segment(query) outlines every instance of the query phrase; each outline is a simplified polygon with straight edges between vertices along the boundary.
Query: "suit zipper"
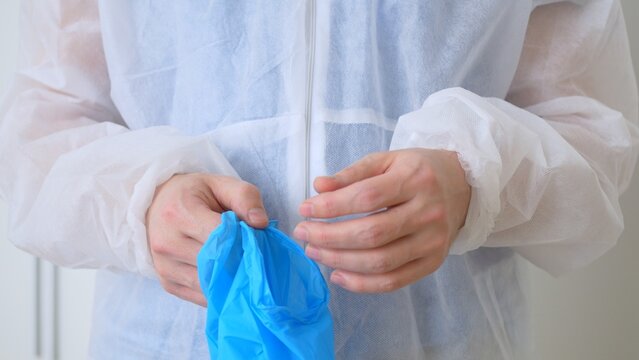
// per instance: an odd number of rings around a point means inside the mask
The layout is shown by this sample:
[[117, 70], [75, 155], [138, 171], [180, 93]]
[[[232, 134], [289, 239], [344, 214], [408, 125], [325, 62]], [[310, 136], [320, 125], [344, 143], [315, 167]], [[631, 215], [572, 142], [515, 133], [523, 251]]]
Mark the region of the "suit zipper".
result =
[[307, 77], [305, 127], [305, 199], [310, 198], [310, 144], [311, 138], [310, 138], [312, 118], [313, 75], [314, 71], [316, 26], [316, 0], [309, 0], [309, 14], [307, 22], [307, 30], [309, 35], [308, 42], [309, 50], [307, 64]]

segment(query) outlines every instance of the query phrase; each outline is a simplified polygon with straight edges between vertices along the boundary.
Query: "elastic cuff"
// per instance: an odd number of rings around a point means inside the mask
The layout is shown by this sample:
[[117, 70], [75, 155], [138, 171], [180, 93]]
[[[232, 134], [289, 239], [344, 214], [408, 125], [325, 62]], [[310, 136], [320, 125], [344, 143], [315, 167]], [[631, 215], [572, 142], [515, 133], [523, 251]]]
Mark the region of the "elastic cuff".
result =
[[482, 98], [463, 89], [448, 89], [431, 95], [420, 109], [400, 117], [391, 142], [391, 150], [417, 147], [431, 149], [453, 151], [457, 153], [461, 165], [466, 175], [466, 180], [472, 188], [471, 198], [465, 223], [450, 249], [450, 254], [461, 254], [475, 249], [483, 245], [494, 227], [496, 217], [500, 210], [499, 188], [501, 169], [501, 158], [491, 134], [490, 121], [485, 121], [490, 114], [484, 109], [480, 108], [472, 102]]

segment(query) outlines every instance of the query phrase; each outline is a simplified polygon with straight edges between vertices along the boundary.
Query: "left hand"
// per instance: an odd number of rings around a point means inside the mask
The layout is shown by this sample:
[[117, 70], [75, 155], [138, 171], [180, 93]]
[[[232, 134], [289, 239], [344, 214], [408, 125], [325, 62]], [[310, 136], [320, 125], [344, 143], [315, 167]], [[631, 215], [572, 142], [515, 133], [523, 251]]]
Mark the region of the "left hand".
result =
[[465, 221], [471, 192], [456, 153], [443, 150], [408, 149], [396, 151], [376, 153], [367, 156], [331, 177], [323, 176], [315, 179], [314, 186], [319, 194], [305, 201], [298, 210], [302, 216], [317, 219], [327, 219], [348, 215], [375, 212], [361, 218], [335, 222], [306, 221], [299, 223], [293, 234], [295, 238], [308, 242], [306, 255], [333, 269], [330, 281], [354, 292], [373, 293], [389, 292], [415, 282], [438, 269], [447, 257], [450, 246]]

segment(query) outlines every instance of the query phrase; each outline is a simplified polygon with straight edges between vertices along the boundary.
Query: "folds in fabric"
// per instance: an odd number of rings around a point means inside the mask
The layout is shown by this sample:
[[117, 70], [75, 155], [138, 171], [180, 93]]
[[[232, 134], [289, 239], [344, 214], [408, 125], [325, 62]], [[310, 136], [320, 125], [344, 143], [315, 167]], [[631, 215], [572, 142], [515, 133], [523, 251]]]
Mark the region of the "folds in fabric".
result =
[[222, 214], [222, 223], [210, 236], [198, 255], [198, 270], [201, 286], [208, 303], [206, 332], [211, 359], [330, 359], [334, 358], [332, 318], [328, 308], [329, 293], [327, 286], [317, 265], [305, 256], [302, 249], [276, 227], [273, 221], [265, 230], [255, 229], [238, 219], [232, 211]]

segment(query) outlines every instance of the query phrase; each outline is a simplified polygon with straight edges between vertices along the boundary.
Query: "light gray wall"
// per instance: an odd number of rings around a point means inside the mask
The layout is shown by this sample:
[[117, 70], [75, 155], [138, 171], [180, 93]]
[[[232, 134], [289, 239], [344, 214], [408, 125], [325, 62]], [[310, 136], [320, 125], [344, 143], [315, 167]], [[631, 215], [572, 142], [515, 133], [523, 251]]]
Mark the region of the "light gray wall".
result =
[[[533, 332], [538, 343], [539, 359], [560, 360], [639, 359], [639, 260], [639, 174], [636, 174], [630, 189], [623, 197], [622, 202], [626, 219], [626, 230], [618, 246], [588, 268], [561, 279], [554, 279], [536, 270], [532, 270], [532, 310], [534, 325]], [[29, 331], [29, 321], [16, 319], [14, 315], [32, 309], [29, 289], [24, 288], [11, 273], [17, 269], [29, 267], [31, 263], [27, 257], [10, 246], [4, 238], [5, 234], [4, 207], [0, 203], [0, 252], [8, 256], [11, 262], [3, 262], [0, 282], [5, 289], [0, 308], [0, 319], [11, 319], [11, 333], [7, 333], [0, 326], [0, 356], [9, 344], [2, 341], [24, 340], [23, 334]], [[0, 91], [5, 88], [11, 70], [14, 66], [15, 50], [17, 34], [16, 9], [17, 0], [3, 0], [0, 4]], [[624, 7], [635, 60], [635, 68], [639, 71], [639, 0], [622, 0]]]
[[[36, 275], [34, 258], [10, 244], [6, 238], [6, 206], [0, 200], [0, 270], [0, 285], [3, 289], [0, 298], [0, 359], [35, 359], [36, 339], [36, 290], [35, 281]], [[58, 288], [56, 330], [48, 330], [44, 321], [40, 322], [41, 359], [49, 359], [54, 347], [47, 345], [55, 339], [58, 343], [56, 349], [60, 360], [85, 359], [89, 342], [90, 319], [93, 296], [94, 271], [61, 269], [58, 271], [57, 284]], [[15, 67], [18, 43], [18, 15], [19, 0], [0, 0], [0, 94], [3, 94], [12, 76], [12, 72]], [[49, 308], [43, 305], [40, 311], [41, 320], [47, 317], [43, 310]], [[55, 338], [52, 331], [56, 331]], [[50, 300], [49, 296], [42, 295]]]
[[[29, 359], [33, 354], [33, 340], [35, 336], [35, 320], [34, 311], [35, 307], [34, 268], [35, 262], [29, 255], [17, 249], [5, 239], [7, 213], [5, 205], [0, 200], [0, 285], [3, 290], [0, 299], [0, 359]], [[17, 43], [17, 0], [3, 0], [0, 4], [0, 94], [4, 93], [11, 71], [14, 67]]]

